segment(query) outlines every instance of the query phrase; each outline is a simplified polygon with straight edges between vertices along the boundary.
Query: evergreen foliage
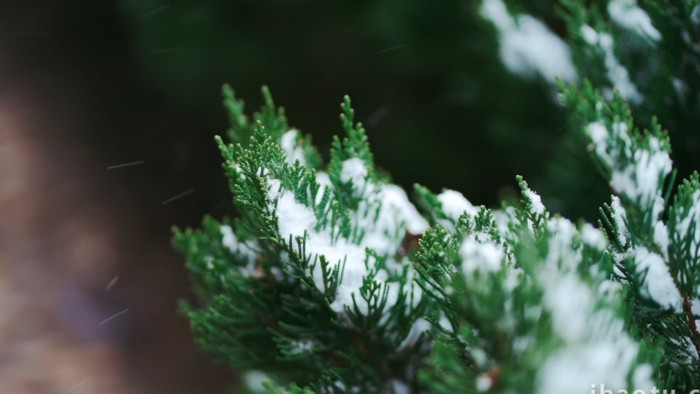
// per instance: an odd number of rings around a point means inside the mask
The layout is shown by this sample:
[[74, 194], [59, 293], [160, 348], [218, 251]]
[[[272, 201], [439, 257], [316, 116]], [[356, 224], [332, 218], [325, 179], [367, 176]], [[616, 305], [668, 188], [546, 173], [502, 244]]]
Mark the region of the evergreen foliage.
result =
[[387, 391], [391, 385], [412, 387], [418, 384], [412, 376], [428, 353], [427, 322], [422, 317], [431, 301], [422, 297], [410, 259], [409, 242], [427, 229], [428, 224], [410, 203], [404, 191], [376, 173], [364, 128], [354, 122], [354, 114], [347, 96], [343, 103], [341, 119], [348, 138], [335, 140], [326, 173], [309, 138], [288, 127], [282, 111], [275, 108], [267, 90], [263, 90], [266, 104], [250, 123], [243, 114], [243, 103], [236, 100], [230, 88], [224, 88], [225, 104], [232, 118], [231, 145], [217, 139], [225, 161], [224, 165], [241, 217], [233, 221], [206, 218], [202, 231], [176, 231], [175, 245], [188, 254], [188, 265], [197, 278], [201, 308], [184, 307], [202, 347], [216, 357], [240, 369], [258, 369], [277, 376], [281, 381], [292, 380], [320, 392], [353, 391]]
[[[521, 37], [517, 47], [523, 53], [519, 63], [529, 64], [535, 72], [523, 72], [523, 67], [510, 67], [510, 71], [524, 78], [531, 78], [533, 74], [544, 74], [555, 67], [540, 65], [559, 61], [561, 71], [555, 76], [576, 75], [568, 80], [589, 80], [610, 101], [614, 88], [627, 100], [637, 123], [646, 128], [652, 128], [654, 118], [664, 125], [676, 147], [674, 160], [681, 176], [687, 177], [700, 166], [700, 135], [696, 130], [700, 121], [697, 93], [700, 81], [700, 72], [697, 45], [700, 40], [700, 8], [697, 1], [614, 0], [579, 1], [575, 0], [548, 1], [545, 8], [558, 10], [556, 18], [542, 12], [542, 8], [516, 1], [507, 1], [508, 11], [501, 0], [487, 0], [482, 3], [482, 15], [500, 31], [505, 29], [499, 19], [512, 18], [521, 24], [520, 33], [530, 37]], [[564, 134], [550, 166], [538, 183], [549, 200], [556, 204], [558, 210], [573, 216], [590, 215], [590, 209], [605, 190], [605, 185], [592, 177], [590, 162], [582, 152], [586, 142], [575, 127]], [[557, 26], [566, 25], [567, 46], [561, 49], [562, 55], [554, 58], [544, 49], [546, 37], [555, 36], [547, 26]], [[522, 20], [527, 19], [541, 24], [539, 35], [522, 27]], [[508, 56], [502, 53], [508, 49], [507, 41], [501, 39], [501, 61], [507, 65]], [[486, 12], [499, 3], [503, 8], [501, 13]], [[584, 194], [591, 197], [587, 199], [575, 198]], [[584, 178], [570, 176], [573, 172]], [[547, 80], [554, 80], [550, 73]]]
[[[249, 120], [231, 88], [224, 87], [224, 103], [231, 119], [230, 142], [217, 137], [238, 215], [236, 219], [205, 219], [201, 230], [176, 230], [174, 244], [184, 253], [194, 280], [199, 301], [182, 307], [203, 350], [240, 371], [263, 371], [270, 379], [264, 389], [272, 393], [338, 393], [349, 392], [424, 393], [483, 392], [514, 393], [653, 392], [654, 388], [687, 392], [700, 388], [700, 176], [695, 172], [676, 185], [666, 120], [677, 133], [697, 116], [696, 107], [679, 107], [678, 83], [667, 83], [671, 74], [691, 78], [694, 71], [674, 62], [689, 52], [686, 33], [666, 34], [667, 26], [690, 30], [695, 3], [642, 1], [648, 15], [632, 0], [561, 3], [569, 31], [573, 63], [566, 63], [569, 46], [551, 37], [544, 39], [559, 49], [561, 64], [542, 67], [536, 47], [513, 38], [528, 32], [548, 37], [546, 27], [529, 16], [512, 16], [501, 0], [484, 1], [481, 14], [493, 21], [503, 45], [501, 55], [505, 65], [527, 77], [569, 76], [559, 82], [559, 103], [570, 115], [572, 149], [579, 144], [613, 193], [609, 201], [594, 201], [601, 209], [597, 225], [551, 213], [522, 177], [517, 177], [522, 201], [506, 202], [497, 210], [474, 206], [459, 192], [446, 189], [437, 194], [417, 184], [415, 190], [420, 213], [404, 192], [377, 168], [363, 126], [356, 121], [349, 97], [341, 105], [341, 124], [346, 137], [334, 139], [327, 164], [306, 135], [291, 127], [264, 87], [264, 107]], [[591, 176], [573, 161], [566, 179]]]

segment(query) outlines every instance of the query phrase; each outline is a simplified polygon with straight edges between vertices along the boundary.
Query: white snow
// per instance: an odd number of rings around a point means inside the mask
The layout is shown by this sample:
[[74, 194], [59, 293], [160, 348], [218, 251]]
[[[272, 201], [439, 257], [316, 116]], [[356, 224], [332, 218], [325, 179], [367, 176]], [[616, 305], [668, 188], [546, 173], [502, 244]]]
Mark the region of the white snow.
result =
[[[581, 37], [590, 45], [598, 47], [603, 53], [608, 78], [613, 85], [626, 100], [636, 104], [643, 102], [643, 98], [640, 94], [635, 84], [631, 81], [628, 70], [622, 65], [616, 57], [614, 51], [614, 40], [609, 34], [595, 31], [591, 26], [584, 25], [581, 30]], [[610, 94], [609, 98], [613, 98]]]
[[625, 245], [629, 236], [629, 231], [627, 227], [626, 211], [622, 205], [620, 199], [616, 196], [612, 196], [611, 207], [612, 211], [611, 213], [611, 217], [614, 223], [616, 230], [617, 241], [618, 241], [620, 245]]
[[688, 363], [692, 363], [697, 362], [698, 358], [698, 353], [692, 340], [690, 336], [681, 336], [683, 337], [670, 338], [670, 342], [679, 347], [685, 347], [683, 355], [684, 357], [679, 358], [683, 360]]
[[362, 189], [362, 185], [364, 185], [366, 178], [368, 174], [368, 170], [363, 160], [359, 158], [354, 158], [346, 160], [343, 164], [340, 176], [342, 182], [347, 183], [352, 182], [356, 189]]
[[430, 329], [431, 325], [428, 321], [423, 318], [418, 318], [413, 324], [408, 334], [398, 347], [397, 350], [399, 352], [405, 349], [409, 346], [415, 343], [416, 340], [418, 340], [419, 336]]
[[409, 394], [413, 393], [411, 388], [408, 384], [397, 379], [392, 379], [391, 382], [391, 393], [394, 394]]
[[498, 233], [505, 239], [511, 239], [514, 235], [509, 227], [510, 223], [518, 223], [515, 210], [512, 206], [508, 206], [504, 209], [494, 210], [493, 209], [492, 214], [498, 230]]
[[522, 354], [530, 348], [533, 342], [532, 338], [528, 336], [517, 336], [513, 341], [512, 349], [515, 356], [518, 357], [522, 356]]
[[475, 383], [477, 391], [482, 392], [486, 391], [490, 389], [493, 383], [491, 377], [487, 375], [489, 374], [480, 374], [477, 378]]
[[681, 240], [691, 236], [690, 235], [691, 228], [694, 228], [694, 235], [690, 247], [691, 250], [696, 250], [700, 244], [700, 190], [696, 190], [692, 196], [692, 204], [688, 212], [683, 217], [678, 220], [675, 230]]
[[612, 124], [612, 128], [613, 136], [617, 139], [623, 143], [623, 149], [629, 150], [632, 146], [632, 142], [627, 123], [623, 122], [616, 122]]
[[[605, 295], [606, 291], [615, 292], [611, 285], [607, 290], [594, 289], [582, 279], [579, 273], [582, 256], [573, 240], [580, 238], [584, 243], [604, 249], [606, 244], [603, 234], [592, 226], [584, 224], [578, 232], [571, 222], [563, 218], [555, 217], [547, 222], [549, 241], [548, 253], [544, 263], [536, 275], [536, 279], [543, 291], [542, 305], [551, 318], [553, 333], [564, 343], [548, 357], [539, 371], [536, 380], [539, 394], [554, 394], [589, 391], [592, 384], [602, 384], [616, 392], [620, 389], [627, 389], [627, 377], [632, 373], [638, 351], [638, 344], [626, 334], [623, 321], [609, 309], [600, 309], [600, 300], [615, 300]], [[640, 384], [652, 383], [641, 373], [636, 375]]]
[[608, 3], [607, 10], [612, 20], [620, 26], [639, 35], [647, 38], [654, 42], [661, 41], [661, 34], [652, 24], [651, 20], [648, 14], [639, 7], [636, 0], [613, 0]]
[[440, 327], [444, 330], [449, 332], [453, 331], [453, 329], [451, 323], [445, 314], [443, 313], [440, 318], [439, 322], [438, 322]]
[[332, 188], [332, 183], [328, 174], [324, 172], [316, 172], [316, 182], [319, 184], [319, 188], [313, 202], [317, 205], [320, 204], [323, 198], [325, 192], [327, 188]]
[[[400, 187], [389, 184], [376, 184], [368, 178], [368, 170], [362, 159], [355, 158], [344, 161], [340, 176], [342, 182], [352, 182], [356, 197], [360, 197], [358, 209], [350, 213], [351, 226], [365, 233], [356, 232], [348, 238], [331, 239], [330, 229], [324, 224], [320, 226], [313, 209], [296, 201], [293, 193], [282, 188], [279, 179], [268, 179], [270, 202], [275, 211], [279, 233], [285, 239], [305, 236], [305, 250], [312, 263], [310, 274], [314, 284], [321, 292], [326, 290], [320, 259], [325, 259], [330, 269], [343, 265], [342, 277], [330, 306], [343, 320], [347, 308], [354, 310], [355, 302], [360, 314], [367, 314], [370, 306], [360, 295], [359, 290], [365, 278], [372, 272], [376, 272], [375, 279], [385, 286], [388, 292], [387, 304], [381, 322], [387, 322], [388, 312], [396, 302], [400, 292], [408, 292], [412, 297], [408, 307], [417, 305], [423, 295], [420, 286], [414, 286], [411, 270], [405, 287], [401, 287], [397, 277], [410, 262], [406, 259], [395, 258], [407, 233], [422, 234], [428, 227], [428, 223], [418, 212]], [[313, 200], [317, 205], [320, 201], [325, 191], [333, 187], [327, 174], [319, 171], [316, 175], [320, 188]], [[388, 256], [386, 268], [376, 270], [374, 258], [365, 252], [370, 248], [380, 255]]]
[[588, 124], [585, 130], [591, 139], [592, 143], [592, 147], [595, 151], [596, 155], [609, 167], [613, 167], [613, 159], [607, 151], [609, 145], [608, 141], [609, 135], [607, 128], [602, 122], [593, 122]]
[[238, 250], [238, 244], [237, 239], [231, 227], [227, 225], [222, 225], [220, 228], [223, 237], [222, 241], [223, 245], [229, 249], [230, 251], [235, 252]]
[[642, 246], [638, 246], [631, 250], [631, 254], [634, 259], [638, 274], [646, 273], [642, 289], [644, 290], [645, 295], [657, 303], [663, 308], [672, 309], [678, 313], [682, 311], [682, 304], [683, 300], [679, 291], [662, 256], [652, 252]]
[[442, 204], [442, 210], [448, 218], [456, 222], [462, 214], [466, 212], [469, 215], [474, 216], [478, 214], [478, 208], [474, 207], [460, 192], [448, 189], [444, 191], [437, 196], [438, 201]]
[[608, 279], [603, 279], [598, 286], [598, 295], [604, 299], [610, 301], [617, 299], [620, 295], [623, 289], [622, 285], [619, 281]]
[[488, 355], [486, 353], [483, 349], [479, 348], [467, 348], [468, 351], [475, 363], [477, 367], [483, 367], [489, 359]]
[[306, 165], [306, 161], [304, 155], [303, 150], [298, 143], [298, 130], [292, 129], [283, 134], [281, 138], [280, 144], [282, 148], [286, 155], [286, 160], [288, 164], [292, 165], [298, 160], [302, 165]]
[[[688, 87], [686, 83], [682, 80], [678, 78], [672, 76], [671, 81], [673, 86], [679, 99], [682, 101], [682, 104], [685, 104], [685, 97], [688, 91]], [[700, 9], [700, 6], [696, 6], [695, 9]]]
[[[638, 345], [624, 333], [615, 333], [618, 334], [602, 340], [583, 343], [562, 348], [546, 360], [537, 377], [538, 388], [537, 394], [581, 393], [588, 392], [593, 384], [599, 384], [616, 393], [620, 390], [628, 390], [627, 377], [632, 369], [638, 352]], [[634, 382], [642, 387], [651, 387], [653, 384], [650, 378], [642, 373], [633, 375], [637, 378]], [[646, 372], [645, 366], [641, 365], [636, 368]]]
[[[285, 239], [291, 236], [303, 236], [305, 231], [313, 231], [317, 223], [315, 215], [312, 209], [304, 205], [297, 202], [292, 193], [286, 191], [282, 191], [278, 193], [277, 204], [278, 228], [280, 233]], [[271, 190], [280, 190], [281, 184], [279, 180], [269, 180]]]
[[668, 229], [664, 222], [659, 219], [654, 225], [654, 242], [660, 249], [665, 260], [668, 260], [668, 250], [670, 239]]
[[[280, 190], [280, 181], [275, 179], [269, 179], [271, 198], [276, 198], [276, 211], [279, 233], [285, 240], [290, 237], [306, 236], [305, 242], [307, 255], [313, 258], [316, 263], [311, 274], [315, 285], [322, 291], [326, 290], [319, 256], [324, 256], [331, 269], [344, 262], [343, 281], [338, 287], [335, 299], [331, 306], [337, 313], [344, 313], [345, 306], [353, 307], [352, 293], [358, 290], [362, 283], [362, 279], [368, 272], [365, 262], [366, 257], [364, 248], [341, 239], [334, 243], [330, 240], [330, 234], [325, 231], [316, 231], [317, 220], [312, 209], [297, 202], [291, 192], [284, 190]], [[359, 308], [366, 313], [368, 306], [361, 297], [355, 297]]]
[[243, 376], [243, 380], [245, 385], [251, 392], [256, 393], [264, 393], [269, 391], [262, 384], [270, 379], [269, 376], [262, 372], [258, 371], [248, 371]]
[[500, 54], [502, 62], [511, 72], [527, 77], [531, 77], [537, 74], [549, 82], [554, 82], [557, 77], [567, 81], [575, 81], [577, 76], [568, 45], [560, 38], [552, 32], [539, 20], [529, 15], [511, 16], [502, 0], [484, 0], [481, 7], [481, 16], [494, 24], [500, 37]]
[[593, 311], [594, 303], [594, 296], [591, 289], [581, 281], [577, 274], [567, 274], [551, 280], [544, 288], [545, 291], [543, 301], [546, 308], [550, 310], [552, 318], [553, 329], [560, 337], [569, 342], [573, 342], [582, 340], [589, 329], [589, 323], [590, 315]]
[[602, 231], [594, 227], [590, 223], [585, 223], [580, 230], [581, 234], [581, 238], [584, 243], [588, 245], [601, 251], [605, 250], [607, 247], [607, 241]]
[[[552, 218], [545, 217], [547, 248], [547, 253], [542, 262], [532, 275], [532, 281], [522, 281], [539, 287], [542, 291], [542, 302], [527, 306], [522, 312], [529, 321], [539, 321], [546, 315], [551, 323], [551, 335], [557, 338], [558, 347], [548, 354], [535, 378], [537, 394], [583, 393], [589, 391], [592, 384], [603, 384], [614, 391], [627, 389], [628, 377], [633, 377], [638, 387], [651, 387], [653, 383], [647, 365], [636, 366], [639, 344], [626, 333], [624, 320], [615, 313], [613, 308], [605, 308], [606, 304], [619, 302], [619, 283], [605, 280], [601, 286], [594, 286], [581, 276], [583, 258], [582, 251], [585, 244], [602, 251], [608, 247], [604, 233], [587, 223], [578, 228], [569, 220], [556, 216]], [[462, 243], [460, 249], [463, 270], [468, 281], [476, 271], [488, 274], [506, 268], [517, 274], [517, 269], [511, 269], [508, 263], [508, 256], [503, 247], [489, 240], [481, 234], [471, 234]], [[521, 354], [531, 351], [536, 338], [521, 336], [514, 340], [514, 352]], [[493, 216], [500, 217], [499, 227], [507, 228], [508, 223], [517, 221], [516, 217], [506, 211], [496, 211]], [[532, 202], [534, 212], [545, 212], [538, 195], [528, 190], [525, 198]], [[487, 375], [477, 377], [476, 390], [487, 391], [491, 388]], [[479, 367], [487, 357], [482, 349], [468, 349]], [[625, 214], [618, 199], [614, 197], [612, 205], [618, 220], [622, 220]], [[595, 280], [608, 276], [590, 266], [589, 271]], [[626, 228], [623, 223], [619, 228], [626, 237]], [[510, 306], [506, 305], [504, 315], [509, 315]], [[507, 322], [510, 316], [504, 316], [503, 321]], [[660, 293], [654, 286], [652, 293]], [[656, 265], [652, 261], [648, 266]]]
[[700, 4], [696, 4], [693, 8], [691, 12], [690, 17], [691, 21], [696, 24], [700, 24]]
[[[244, 267], [237, 267], [243, 275], [251, 275], [256, 271], [255, 263], [257, 259], [257, 254], [246, 242], [239, 242], [230, 225], [222, 225], [219, 229], [222, 235], [222, 244], [238, 257], [242, 257], [249, 263]], [[208, 266], [212, 264], [209, 262]]]
[[381, 185], [380, 192], [381, 210], [379, 220], [377, 224], [380, 227], [391, 227], [397, 223], [405, 223], [406, 229], [413, 234], [421, 234], [426, 231], [429, 226], [428, 222], [423, 218], [415, 207], [409, 200], [405, 192], [401, 187], [391, 184]]
[[583, 25], [581, 29], [581, 35], [585, 42], [591, 45], [593, 45], [597, 44], [598, 39], [598, 35], [597, 31], [590, 26], [588, 25]]
[[489, 241], [481, 242], [477, 241], [473, 234], [464, 240], [460, 249], [460, 255], [462, 259], [462, 269], [468, 281], [471, 279], [475, 271], [481, 271], [482, 274], [486, 274], [499, 271], [503, 265], [503, 261], [506, 255], [502, 246]]
[[643, 364], [638, 366], [635, 370], [632, 378], [632, 382], [634, 386], [635, 390], [641, 390], [645, 393], [653, 393], [654, 386], [653, 373], [654, 371], [651, 365], [647, 364]]
[[650, 149], [638, 149], [634, 150], [631, 164], [621, 170], [614, 170], [611, 177], [610, 184], [614, 191], [624, 195], [643, 206], [651, 208], [652, 218], [656, 221], [664, 210], [664, 201], [662, 195], [661, 182], [672, 172], [672, 162], [668, 153], [660, 148], [662, 142], [654, 136], [649, 138]]
[[523, 270], [518, 267], [507, 270], [507, 275], [504, 281], [504, 289], [509, 292], [512, 292], [520, 283], [521, 277], [525, 275]]
[[544, 269], [550, 270], [550, 272], [568, 272], [576, 269], [581, 260], [581, 255], [580, 250], [575, 250], [573, 244], [573, 239], [577, 232], [575, 226], [569, 220], [559, 217], [555, 217], [547, 222], [547, 228], [550, 234], [548, 245], [548, 253], [545, 261], [545, 265]]
[[535, 192], [529, 189], [527, 189], [522, 192], [526, 200], [530, 203], [531, 207], [531, 213], [538, 215], [543, 215], [546, 211], [540, 196]]
[[292, 342], [292, 347], [290, 350], [292, 354], [298, 355], [306, 353], [310, 351], [317, 345], [316, 341], [309, 339], [303, 339], [296, 341]]

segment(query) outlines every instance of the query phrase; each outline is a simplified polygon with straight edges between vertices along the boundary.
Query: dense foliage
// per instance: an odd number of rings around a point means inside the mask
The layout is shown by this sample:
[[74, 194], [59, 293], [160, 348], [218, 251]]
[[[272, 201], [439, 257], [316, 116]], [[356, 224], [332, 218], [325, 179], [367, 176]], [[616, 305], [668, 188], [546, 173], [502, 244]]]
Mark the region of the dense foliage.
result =
[[[217, 138], [238, 213], [234, 219], [205, 219], [202, 230], [176, 230], [175, 245], [185, 253], [196, 284], [198, 303], [183, 305], [200, 344], [209, 353], [240, 371], [266, 374], [269, 392], [494, 392], [511, 393], [620, 392], [700, 389], [700, 230], [700, 176], [683, 169], [681, 185], [676, 185], [669, 135], [659, 124], [669, 122], [671, 141], [682, 140], [698, 109], [687, 104], [695, 70], [674, 62], [680, 57], [692, 65], [695, 5], [684, 2], [643, 2], [648, 14], [632, 0], [563, 3], [563, 13], [570, 31], [570, 46], [557, 38], [537, 19], [527, 15], [511, 15], [501, 0], [484, 1], [481, 14], [495, 25], [501, 44], [501, 61], [516, 74], [559, 81], [557, 101], [570, 116], [570, 143], [562, 152], [581, 146], [613, 194], [609, 200], [595, 202], [602, 209], [599, 223], [574, 222], [547, 209], [540, 196], [519, 176], [520, 201], [506, 202], [497, 210], [474, 206], [459, 192], [447, 189], [437, 193], [416, 185], [417, 209], [404, 191], [376, 166], [366, 134], [346, 96], [340, 108], [345, 138], [334, 138], [328, 164], [308, 137], [289, 125], [283, 110], [276, 108], [268, 91], [264, 89], [265, 106], [249, 120], [230, 87], [224, 88], [224, 102], [232, 122], [227, 141]], [[580, 189], [593, 174], [575, 161], [558, 167], [563, 186], [577, 180]]]

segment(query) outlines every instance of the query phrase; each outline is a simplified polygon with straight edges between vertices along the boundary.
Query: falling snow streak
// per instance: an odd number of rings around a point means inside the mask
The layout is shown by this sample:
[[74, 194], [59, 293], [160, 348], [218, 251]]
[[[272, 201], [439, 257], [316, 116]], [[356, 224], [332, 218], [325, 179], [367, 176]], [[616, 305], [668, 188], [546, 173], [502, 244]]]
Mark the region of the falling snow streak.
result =
[[116, 318], [127, 313], [130, 310], [127, 308], [115, 314], [110, 317], [99, 323], [100, 326], [103, 325]]
[[83, 379], [79, 382], [69, 389], [69, 393], [70, 392], [74, 391], [92, 378], [92, 376], [89, 376]]
[[154, 49], [150, 50], [150, 54], [153, 55], [160, 55], [179, 52], [184, 48], [180, 47], [175, 47], [177, 48], [168, 48]]
[[153, 10], [142, 15], [141, 18], [145, 19], [150, 17], [163, 11], [171, 6], [171, 4], [167, 4], [167, 5], [162, 6]]
[[18, 32], [17, 31], [16, 36], [21, 37], [26, 37], [43, 38], [48, 37], [50, 34], [47, 32]]
[[404, 48], [408, 45], [406, 44], [402, 44], [398, 45], [381, 50], [376, 53], [381, 54], [388, 52]]
[[194, 189], [188, 189], [188, 190], [166, 200], [161, 203], [164, 205], [181, 198], [193, 193], [194, 191]]
[[128, 167], [132, 166], [141, 165], [145, 163], [144, 161], [140, 160], [141, 161], [126, 162], [128, 163], [119, 164], [107, 167], [107, 170], [117, 169], [119, 168]]
[[109, 291], [112, 289], [119, 279], [119, 276], [116, 276], [106, 285], [105, 290], [105, 291]]

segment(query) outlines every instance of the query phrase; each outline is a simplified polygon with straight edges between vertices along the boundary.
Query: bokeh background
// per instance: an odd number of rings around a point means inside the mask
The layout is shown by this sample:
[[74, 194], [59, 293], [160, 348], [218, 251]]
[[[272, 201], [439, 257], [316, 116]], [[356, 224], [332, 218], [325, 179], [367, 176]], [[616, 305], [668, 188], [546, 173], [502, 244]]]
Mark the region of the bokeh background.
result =
[[[499, 63], [497, 42], [491, 26], [478, 17], [478, 1], [378, 0], [371, 1], [169, 0], [3, 0], [0, 5], [0, 393], [224, 393], [237, 380], [235, 372], [213, 364], [195, 348], [187, 323], [177, 314], [176, 301], [190, 296], [183, 258], [170, 249], [170, 226], [197, 226], [204, 214], [235, 215], [212, 136], [226, 132], [227, 124], [220, 97], [220, 85], [228, 82], [253, 110], [261, 104], [260, 85], [267, 84], [295, 127], [313, 135], [321, 151], [327, 154], [332, 135], [341, 132], [338, 106], [344, 94], [352, 96], [358, 119], [365, 123], [377, 163], [408, 189], [417, 182], [439, 192], [444, 186], [463, 192], [473, 203], [491, 206], [515, 193], [515, 174], [522, 174], [556, 206], [556, 196], [547, 194], [548, 166], [567, 126], [566, 114], [554, 104], [555, 90], [544, 81], [513, 77]], [[539, 16], [556, 32], [564, 34], [551, 0], [520, 2], [520, 9]], [[589, 206], [573, 209], [574, 215], [589, 215]]]

